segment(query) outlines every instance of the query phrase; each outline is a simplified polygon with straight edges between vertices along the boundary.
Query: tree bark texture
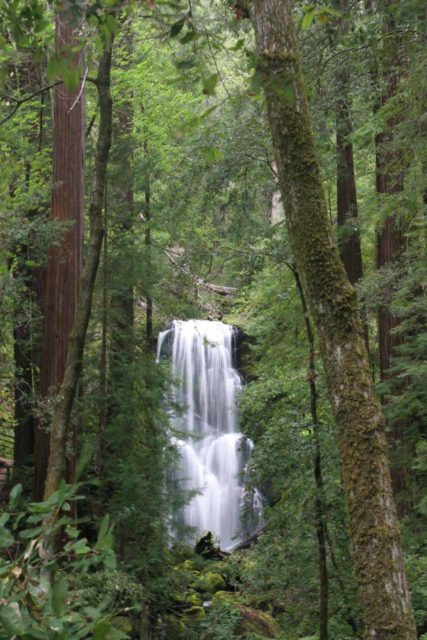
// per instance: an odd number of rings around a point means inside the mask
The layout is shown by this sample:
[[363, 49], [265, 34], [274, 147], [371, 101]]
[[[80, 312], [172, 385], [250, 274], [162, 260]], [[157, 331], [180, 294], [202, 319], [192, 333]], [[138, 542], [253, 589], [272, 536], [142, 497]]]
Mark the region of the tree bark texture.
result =
[[[381, 197], [392, 196], [401, 193], [404, 187], [404, 171], [405, 163], [402, 152], [396, 147], [395, 136], [395, 128], [399, 123], [400, 118], [394, 115], [383, 122], [383, 131], [375, 136], [376, 152], [376, 184], [377, 192]], [[391, 12], [392, 0], [383, 0], [382, 7], [384, 14], [384, 42], [382, 55], [383, 69], [382, 77], [383, 85], [378, 107], [382, 107], [397, 94], [400, 81], [402, 61], [402, 41], [395, 31], [396, 26]], [[393, 294], [392, 285], [384, 288], [383, 298], [378, 311], [379, 362], [381, 379], [383, 381], [394, 377], [390, 370], [397, 347], [402, 344], [402, 336], [393, 335], [393, 330], [398, 326], [398, 322], [391, 308]], [[403, 222], [398, 220], [396, 214], [390, 214], [377, 231], [376, 267], [380, 268], [399, 263], [405, 250], [405, 238]], [[404, 423], [395, 420], [391, 425], [390, 440], [392, 451], [392, 481], [395, 494], [398, 495], [404, 486], [407, 473], [396, 449], [404, 436]], [[403, 512], [403, 501], [398, 501], [399, 511]]]
[[59, 396], [52, 418], [50, 438], [50, 454], [45, 489], [45, 498], [49, 497], [57, 488], [64, 475], [66, 438], [69, 428], [73, 403], [81, 370], [86, 334], [91, 312], [93, 292], [101, 251], [104, 233], [103, 208], [108, 159], [112, 135], [112, 102], [110, 90], [110, 81], [112, 46], [112, 37], [104, 41], [104, 50], [100, 61], [96, 83], [99, 97], [100, 117], [99, 131], [96, 152], [92, 196], [89, 210], [90, 236], [81, 282], [79, 298], [75, 318], [68, 342], [67, 357], [63, 381], [60, 389]]
[[[58, 246], [52, 246], [49, 251], [46, 273], [46, 286], [44, 304], [44, 321], [39, 393], [42, 398], [47, 398], [52, 391], [56, 392], [63, 381], [67, 354], [68, 340], [74, 321], [79, 292], [82, 256], [84, 197], [84, 113], [85, 109], [84, 88], [79, 85], [74, 91], [70, 91], [62, 84], [55, 87], [54, 108], [53, 154], [53, 177], [51, 207], [51, 219], [66, 224]], [[78, 43], [79, 23], [70, 7], [66, 6], [56, 19], [56, 54], [62, 57], [69, 55], [69, 48]], [[36, 430], [34, 496], [36, 500], [42, 499], [49, 456], [49, 434], [44, 425], [38, 424]], [[73, 55], [72, 64], [80, 70], [82, 60], [82, 52]]]
[[353, 154], [353, 146], [351, 140], [352, 128], [349, 91], [349, 73], [347, 69], [343, 69], [338, 72], [338, 95], [336, 105], [336, 139], [337, 161], [337, 222], [340, 230], [339, 251], [348, 277], [351, 283], [355, 284], [363, 275], [360, 235], [358, 224], [358, 211]]
[[[403, 169], [405, 165], [401, 151], [395, 148], [394, 131], [399, 119], [394, 116], [385, 121], [383, 131], [377, 134], [375, 139], [376, 147], [376, 186], [378, 194], [383, 195], [397, 194], [403, 191]], [[383, 79], [384, 87], [379, 102], [379, 107], [383, 107], [397, 92], [400, 80], [401, 54], [402, 41], [395, 32], [395, 24], [390, 9], [392, 4], [391, 0], [385, 0], [382, 4], [385, 15], [383, 47]], [[405, 247], [404, 229], [394, 215], [389, 215], [377, 234], [377, 267], [380, 268], [399, 259], [404, 251]], [[389, 375], [388, 371], [391, 365], [393, 348], [397, 345], [398, 340], [390, 334], [397, 323], [390, 309], [392, 291], [387, 291], [386, 300], [379, 310], [379, 342], [381, 379], [386, 379]]]
[[290, 240], [305, 293], [317, 327], [322, 358], [336, 425], [338, 443], [341, 457], [344, 488], [347, 500], [352, 551], [363, 611], [367, 638], [379, 640], [415, 640], [416, 632], [405, 574], [399, 528], [392, 492], [388, 466], [384, 416], [375, 397], [355, 292], [348, 280], [332, 236], [315, 149], [310, 117], [301, 73], [297, 43], [292, 17], [292, 6], [290, 0], [251, 0], [246, 4], [255, 30], [259, 72], [263, 83]]

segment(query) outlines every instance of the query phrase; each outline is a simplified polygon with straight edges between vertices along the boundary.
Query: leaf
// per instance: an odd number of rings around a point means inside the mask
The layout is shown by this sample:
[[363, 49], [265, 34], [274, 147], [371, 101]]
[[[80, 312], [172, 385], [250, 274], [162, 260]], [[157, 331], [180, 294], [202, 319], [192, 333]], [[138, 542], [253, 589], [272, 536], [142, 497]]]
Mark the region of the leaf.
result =
[[203, 79], [202, 83], [203, 87], [203, 94], [208, 95], [215, 95], [215, 91], [218, 81], [218, 74], [213, 74], [207, 78]]
[[98, 534], [97, 543], [98, 545], [104, 539], [109, 532], [109, 516], [107, 513], [103, 518], [101, 522]]
[[0, 516], [0, 527], [4, 527], [6, 525], [10, 518], [10, 514], [6, 512]]
[[190, 59], [186, 59], [175, 62], [175, 66], [179, 69], [187, 69], [192, 68], [196, 65], [196, 61], [193, 59], [188, 58]]
[[199, 37], [199, 35], [196, 31], [192, 30], [189, 30], [180, 40], [181, 44], [186, 44], [190, 42]]
[[86, 538], [84, 538], [77, 541], [73, 544], [71, 548], [73, 552], [77, 555], [83, 555], [88, 553], [91, 551], [90, 547], [85, 543], [87, 542]]
[[12, 509], [17, 505], [18, 500], [22, 494], [23, 489], [22, 484], [18, 484], [14, 486], [10, 492], [9, 499], [9, 508]]
[[313, 22], [315, 16], [314, 9], [315, 8], [311, 8], [304, 12], [301, 22], [301, 27], [304, 31], [305, 30], [309, 28]]
[[18, 603], [12, 603], [10, 604], [3, 604], [0, 608], [0, 620], [5, 631], [9, 634], [9, 637], [19, 636], [25, 634], [25, 628], [23, 623], [19, 605]]
[[171, 26], [170, 31], [170, 35], [172, 38], [177, 36], [180, 33], [184, 26], [185, 22], [185, 18], [182, 18], [176, 22]]
[[4, 548], [8, 547], [14, 543], [14, 538], [8, 529], [1, 527], [0, 528], [0, 548]]
[[55, 616], [60, 617], [65, 613], [66, 607], [66, 599], [68, 591], [68, 584], [65, 576], [61, 576], [54, 584], [51, 591], [50, 598], [50, 603]]
[[233, 51], [237, 51], [243, 48], [243, 47], [245, 43], [245, 39], [243, 38], [241, 38], [237, 40], [235, 45], [228, 50]]
[[39, 527], [35, 527], [28, 529], [26, 529], [20, 532], [19, 533], [19, 537], [23, 539], [27, 539], [34, 538], [44, 531], [44, 526], [37, 526]]

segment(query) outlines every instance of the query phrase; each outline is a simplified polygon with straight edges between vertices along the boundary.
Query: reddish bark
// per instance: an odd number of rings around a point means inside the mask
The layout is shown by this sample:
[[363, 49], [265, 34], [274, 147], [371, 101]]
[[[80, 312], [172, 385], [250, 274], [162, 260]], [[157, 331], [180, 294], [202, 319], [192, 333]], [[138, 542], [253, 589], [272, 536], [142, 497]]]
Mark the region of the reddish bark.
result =
[[337, 159], [337, 223], [342, 232], [339, 242], [339, 249], [341, 258], [344, 264], [347, 275], [351, 283], [355, 284], [363, 275], [360, 236], [358, 225], [358, 211], [353, 154], [353, 146], [350, 139], [352, 132], [351, 116], [347, 92], [349, 80], [347, 71], [342, 71], [341, 76], [341, 83], [342, 95], [338, 98], [336, 106], [336, 137]]
[[[376, 149], [376, 190], [381, 196], [396, 195], [403, 191], [405, 163], [402, 151], [397, 147], [395, 138], [396, 128], [401, 120], [401, 114], [394, 114], [385, 120], [382, 131], [375, 137]], [[403, 43], [400, 37], [396, 34], [394, 18], [390, 9], [392, 0], [384, 0], [383, 6], [385, 13], [383, 59], [383, 80], [384, 86], [378, 107], [384, 107], [388, 101], [396, 95], [401, 80]], [[402, 342], [402, 337], [392, 333], [398, 325], [398, 321], [392, 311], [391, 306], [393, 292], [392, 285], [390, 284], [383, 289], [383, 299], [378, 312], [379, 361], [381, 380], [386, 381], [394, 376], [390, 370], [397, 348]], [[377, 233], [376, 265], [378, 269], [389, 265], [398, 264], [405, 250], [405, 239], [404, 226], [394, 213], [387, 217]], [[401, 421], [393, 420], [389, 439], [392, 449], [392, 463], [391, 472], [394, 494], [399, 494], [404, 486], [407, 472], [401, 464], [396, 464], [393, 454], [404, 436], [404, 425]], [[399, 514], [403, 514], [403, 503], [399, 500], [398, 505]]]
[[[51, 219], [65, 224], [59, 245], [50, 247], [47, 264], [42, 355], [40, 377], [40, 397], [45, 398], [53, 391], [57, 391], [63, 380], [67, 353], [68, 340], [75, 316], [81, 271], [84, 198], [84, 89], [80, 85], [74, 90], [67, 90], [63, 84], [55, 88], [54, 110], [53, 177], [51, 207]], [[49, 454], [49, 434], [40, 423], [36, 428], [34, 498], [42, 500]], [[67, 57], [69, 47], [78, 43], [78, 25], [72, 12], [65, 9], [56, 17], [56, 49], [58, 56]], [[80, 68], [82, 61], [82, 51], [74, 54], [72, 64]]]

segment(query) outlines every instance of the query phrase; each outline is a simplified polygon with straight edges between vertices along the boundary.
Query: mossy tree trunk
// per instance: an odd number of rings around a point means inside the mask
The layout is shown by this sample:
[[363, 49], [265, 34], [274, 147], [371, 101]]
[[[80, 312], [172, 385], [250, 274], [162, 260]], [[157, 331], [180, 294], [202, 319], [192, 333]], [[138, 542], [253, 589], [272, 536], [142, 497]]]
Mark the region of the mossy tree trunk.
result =
[[112, 135], [112, 102], [110, 88], [112, 45], [112, 36], [105, 39], [103, 52], [99, 65], [96, 83], [99, 97], [100, 121], [96, 152], [92, 198], [89, 210], [90, 236], [81, 280], [80, 293], [75, 319], [68, 342], [67, 357], [63, 381], [60, 388], [58, 400], [54, 410], [51, 424], [49, 461], [44, 495], [47, 499], [57, 488], [64, 475], [66, 438], [69, 428], [72, 409], [81, 370], [86, 335], [91, 311], [94, 286], [98, 267], [104, 234], [103, 209], [108, 158]]
[[320, 347], [335, 421], [349, 515], [349, 527], [353, 556], [366, 628], [366, 637], [378, 640], [415, 640], [416, 632], [405, 574], [398, 522], [392, 492], [388, 466], [384, 418], [374, 392], [355, 291], [348, 281], [333, 238], [324, 197], [308, 107], [300, 66], [297, 43], [292, 16], [292, 3], [288, 0], [250, 0], [246, 5], [255, 30], [259, 72], [263, 83], [290, 239], [304, 290], [318, 330]]

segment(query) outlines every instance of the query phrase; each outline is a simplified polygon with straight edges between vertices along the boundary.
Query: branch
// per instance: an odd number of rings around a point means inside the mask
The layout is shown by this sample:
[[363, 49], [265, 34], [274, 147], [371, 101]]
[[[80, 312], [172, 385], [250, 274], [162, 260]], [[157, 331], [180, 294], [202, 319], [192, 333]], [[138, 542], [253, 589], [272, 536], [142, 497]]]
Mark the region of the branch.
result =
[[203, 288], [211, 293], [224, 296], [232, 296], [236, 290], [234, 287], [229, 287], [206, 282], [202, 277], [194, 275], [186, 265], [180, 263], [172, 256], [177, 255], [170, 249], [162, 249], [167, 258], [180, 270], [185, 274], [190, 277], [197, 287]]
[[84, 74], [78, 94], [75, 100], [69, 110], [68, 113], [72, 112], [79, 101], [82, 95], [85, 85], [88, 72], [88, 67], [87, 67]]
[[18, 110], [21, 105], [31, 100], [35, 97], [48, 91], [58, 85], [63, 84], [63, 81], [61, 80], [41, 88], [34, 92], [23, 98], [17, 98], [10, 96], [5, 95], [0, 97], [0, 102], [9, 101], [15, 102], [15, 105], [9, 114], [0, 121], [0, 125], [1, 125], [13, 117]]

